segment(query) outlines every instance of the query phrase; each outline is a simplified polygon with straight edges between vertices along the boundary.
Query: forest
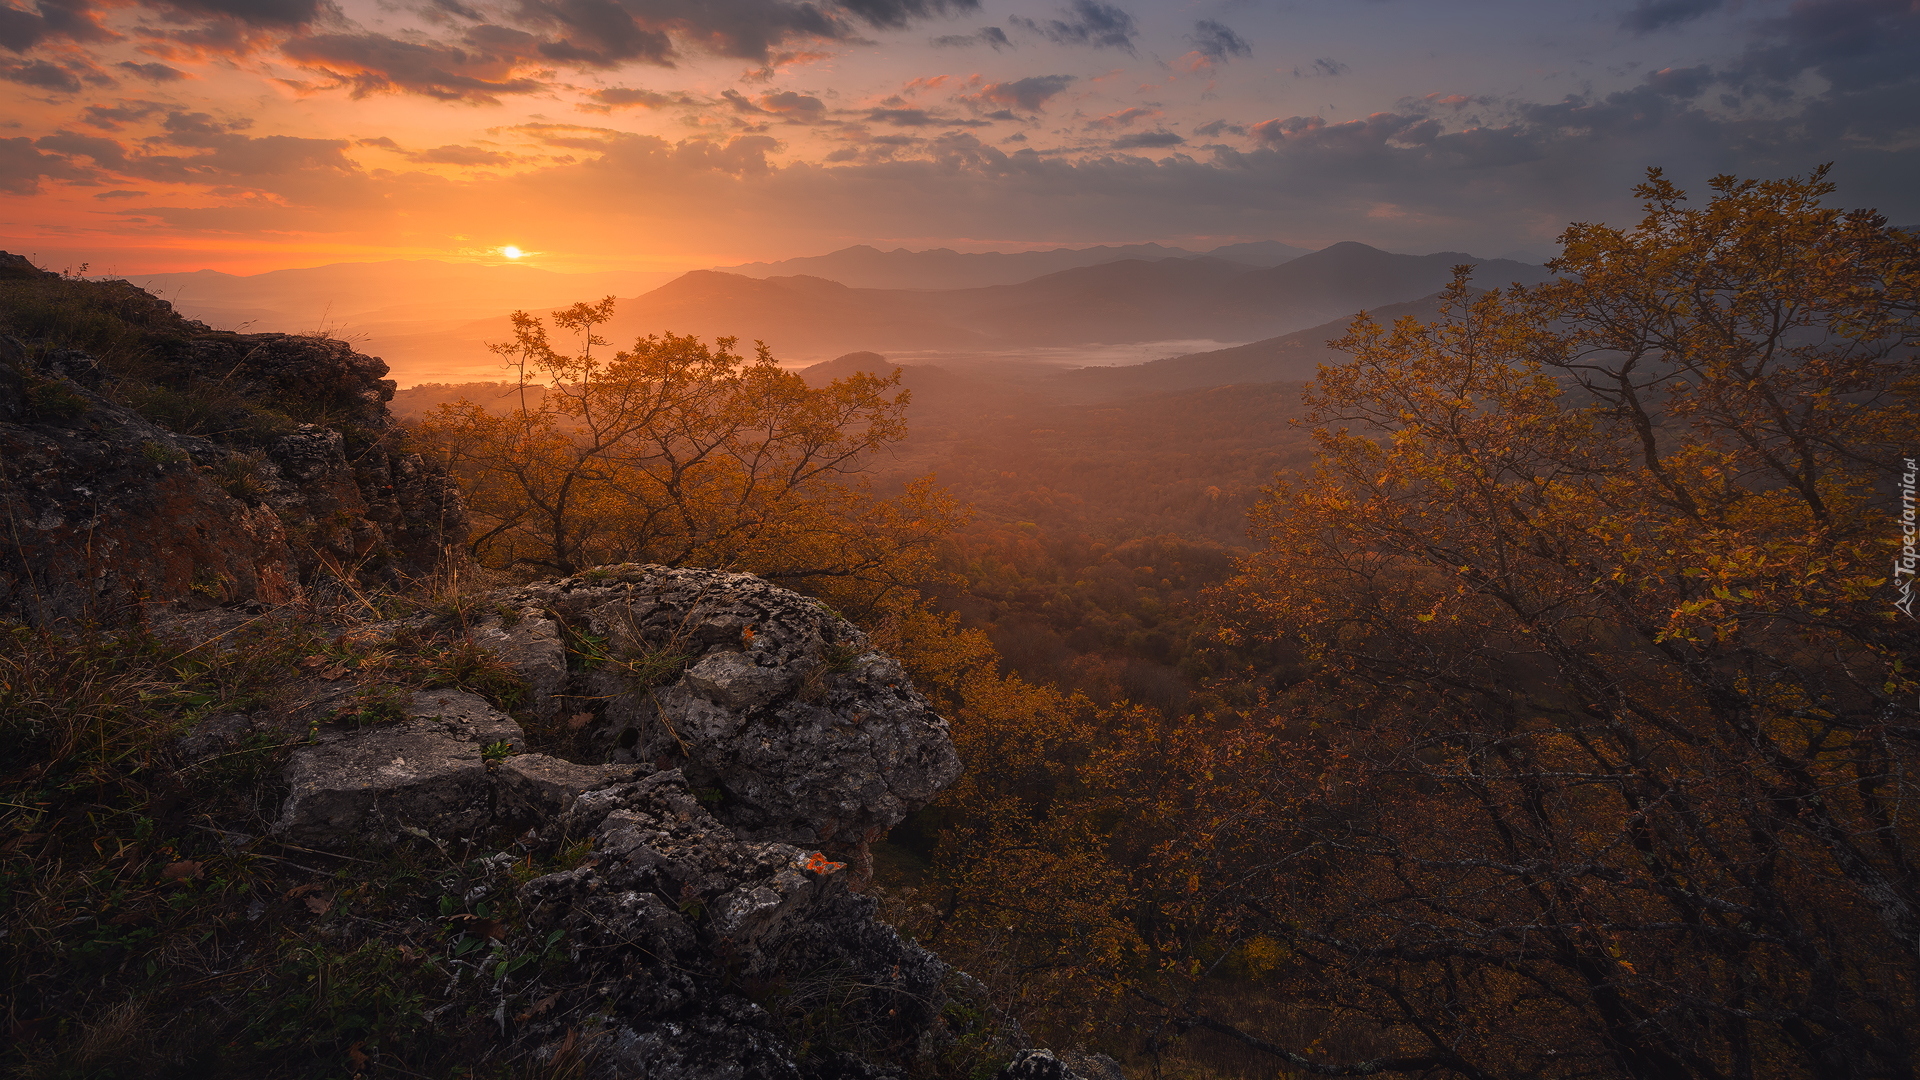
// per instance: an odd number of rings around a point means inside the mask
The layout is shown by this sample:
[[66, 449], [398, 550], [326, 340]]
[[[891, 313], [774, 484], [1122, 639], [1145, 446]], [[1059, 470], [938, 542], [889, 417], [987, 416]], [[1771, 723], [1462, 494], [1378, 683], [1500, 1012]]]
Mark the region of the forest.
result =
[[[1825, 171], [1778, 181], [1720, 177], [1693, 198], [1650, 170], [1633, 226], [1569, 225], [1547, 282], [1483, 291], [1461, 266], [1431, 320], [1352, 318], [1314, 381], [1242, 384], [1088, 403], [989, 404], [917, 429], [908, 373], [880, 363], [802, 377], [767, 351], [667, 332], [610, 343], [611, 300], [516, 318], [498, 353], [506, 383], [417, 388], [404, 437], [457, 479], [473, 522], [465, 553], [478, 579], [516, 582], [626, 562], [743, 569], [816, 597], [864, 628], [949, 720], [965, 774], [875, 846], [872, 891], [888, 921], [981, 983], [1031, 1034], [1113, 1055], [1132, 1077], [1374, 1076], [1713, 1079], [1913, 1077], [1920, 1036], [1920, 634], [1900, 600], [1911, 583], [1913, 458], [1920, 450], [1920, 238], [1870, 211], [1832, 209]], [[26, 660], [8, 659], [0, 694], [17, 717], [44, 706]], [[14, 755], [0, 799], [24, 800], [54, 765]], [[55, 963], [16, 940], [9, 963]], [[87, 766], [97, 787], [117, 768], [110, 754]], [[73, 1062], [17, 1075], [89, 1075]]]
[[[1719, 181], [1701, 206], [1654, 173], [1638, 227], [1571, 226], [1548, 284], [1480, 292], [1461, 273], [1433, 323], [1356, 321], [1334, 347], [1353, 358], [1306, 387], [1273, 385], [1155, 400], [1150, 407], [1055, 408], [1048, 428], [1022, 412], [907, 457], [938, 460], [938, 488], [845, 474], [820, 489], [834, 517], [902, 523], [862, 534], [887, 550], [836, 553], [809, 586], [883, 630], [954, 720], [968, 775], [893, 837], [879, 882], [906, 928], [994, 985], [1031, 1024], [1091, 1041], [1161, 1075], [1737, 1076], [1910, 1076], [1920, 954], [1920, 880], [1915, 871], [1916, 635], [1896, 600], [1897, 497], [1915, 427], [1916, 239], [1869, 213], [1827, 210], [1825, 179]], [[887, 377], [873, 374], [815, 389], [863, 449], [901, 440]], [[485, 490], [512, 471], [479, 412], [446, 406], [421, 426], [465, 450], [468, 490]], [[675, 529], [638, 526], [619, 557], [692, 559]], [[563, 385], [590, 386], [589, 354], [566, 357], [523, 333]], [[503, 533], [476, 542], [481, 562], [538, 561]], [[636, 460], [665, 479], [668, 441], [649, 432]], [[722, 520], [756, 481], [736, 462]], [[548, 505], [524, 479], [505, 498], [515, 509]], [[804, 582], [779, 556], [728, 556]], [[670, 337], [638, 346], [619, 363], [685, 344]], [[538, 416], [598, 417], [584, 399]], [[752, 519], [815, 513], [808, 498]], [[580, 472], [592, 453], [573, 439], [566, 468]], [[558, 545], [562, 526], [541, 519], [539, 544]], [[1249, 501], [1252, 544], [1235, 534]]]

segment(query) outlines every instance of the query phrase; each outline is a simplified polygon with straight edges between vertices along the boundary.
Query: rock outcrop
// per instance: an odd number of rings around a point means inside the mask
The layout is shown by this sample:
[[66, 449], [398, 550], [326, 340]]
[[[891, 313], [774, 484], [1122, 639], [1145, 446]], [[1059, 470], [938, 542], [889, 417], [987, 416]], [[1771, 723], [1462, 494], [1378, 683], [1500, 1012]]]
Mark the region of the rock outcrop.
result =
[[478, 624], [473, 637], [529, 678], [544, 718], [578, 728], [586, 755], [597, 762], [635, 762], [681, 769], [696, 787], [718, 789], [718, 814], [739, 836], [858, 851], [931, 799], [960, 774], [944, 720], [935, 715], [896, 661], [872, 649], [863, 633], [813, 600], [744, 574], [627, 564], [493, 594], [499, 612]]
[[[376, 581], [426, 577], [464, 535], [467, 520], [457, 490], [438, 468], [411, 452], [385, 406], [394, 391], [384, 363], [333, 340], [288, 335], [222, 333], [178, 317], [167, 304], [123, 282], [68, 281], [0, 252], [0, 323], [24, 336], [0, 335], [0, 520], [7, 532], [0, 550], [0, 612], [36, 622], [121, 622], [152, 606], [284, 602], [323, 577]], [[36, 338], [21, 327], [53, 321], [48, 309], [88, 326], [105, 321], [121, 354], [112, 364], [65, 344], [57, 327]]]
[[[952, 783], [960, 768], [946, 729], [894, 660], [873, 650], [862, 632], [812, 600], [745, 574], [620, 565], [491, 594], [467, 608], [471, 638], [519, 670], [538, 691], [529, 720], [562, 744], [530, 751], [523, 727], [471, 693], [332, 683], [327, 702], [382, 699], [395, 715], [366, 727], [326, 721], [285, 767], [288, 795], [274, 833], [308, 848], [358, 852], [422, 835], [437, 845], [502, 850], [487, 865], [549, 866], [567, 852], [574, 863], [527, 880], [498, 877], [496, 895], [510, 894], [524, 938], [564, 944], [567, 962], [477, 1008], [516, 1015], [511, 1052], [595, 1078], [874, 1078], [926, 1072], [964, 1036], [976, 1047], [1019, 1044], [1016, 1026], [994, 1035], [980, 988], [875, 918], [876, 902], [860, 893], [865, 845]], [[406, 636], [434, 630], [417, 618], [389, 628]], [[950, 1010], [954, 993], [976, 999]], [[329, 716], [361, 716], [328, 704]]]

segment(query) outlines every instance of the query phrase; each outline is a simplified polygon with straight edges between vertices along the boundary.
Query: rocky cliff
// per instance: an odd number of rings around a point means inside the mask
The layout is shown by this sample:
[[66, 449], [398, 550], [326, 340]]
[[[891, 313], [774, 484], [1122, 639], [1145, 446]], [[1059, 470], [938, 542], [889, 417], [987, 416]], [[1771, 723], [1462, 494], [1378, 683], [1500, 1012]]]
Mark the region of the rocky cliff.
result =
[[0, 609], [43, 624], [61, 620], [116, 624], [153, 606], [285, 601], [318, 584], [394, 582], [431, 575], [467, 527], [457, 491], [439, 468], [412, 452], [385, 406], [394, 390], [383, 362], [325, 337], [217, 332], [177, 316], [167, 304], [123, 282], [76, 281], [38, 270], [19, 257], [0, 253], [0, 529]]

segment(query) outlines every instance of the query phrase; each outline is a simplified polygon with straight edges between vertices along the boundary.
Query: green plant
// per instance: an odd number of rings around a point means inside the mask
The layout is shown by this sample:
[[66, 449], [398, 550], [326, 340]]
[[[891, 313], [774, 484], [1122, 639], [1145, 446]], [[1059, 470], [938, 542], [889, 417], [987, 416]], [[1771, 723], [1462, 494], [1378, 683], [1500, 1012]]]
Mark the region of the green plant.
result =
[[485, 744], [482, 749], [482, 757], [484, 762], [496, 762], [504, 760], [513, 754], [513, 744], [505, 739]]
[[412, 692], [404, 687], [386, 684], [360, 689], [349, 705], [336, 712], [335, 719], [354, 727], [363, 727], [398, 722], [406, 718], [412, 703]]
[[91, 407], [87, 399], [76, 393], [59, 380], [47, 380], [30, 383], [26, 390], [26, 404], [29, 413], [36, 419], [56, 421], [71, 421], [85, 414]]

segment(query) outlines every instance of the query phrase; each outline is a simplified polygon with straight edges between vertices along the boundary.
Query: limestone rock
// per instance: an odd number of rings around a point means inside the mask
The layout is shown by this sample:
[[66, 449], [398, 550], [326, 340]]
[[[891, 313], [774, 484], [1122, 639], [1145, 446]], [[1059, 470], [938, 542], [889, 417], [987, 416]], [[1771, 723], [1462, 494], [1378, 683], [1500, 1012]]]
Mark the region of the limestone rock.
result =
[[[910, 1045], [938, 1016], [945, 965], [874, 919], [873, 901], [846, 891], [843, 871], [801, 847], [740, 839], [702, 808], [677, 770], [585, 793], [562, 818], [571, 835], [592, 837], [595, 856], [586, 866], [526, 882], [520, 896], [531, 929], [564, 929], [573, 952], [576, 992], [605, 1020], [598, 1039], [608, 1050], [589, 1062], [589, 1077], [647, 1076], [653, 1080], [701, 1080], [711, 1077], [883, 1076], [856, 1063], [826, 1071], [802, 1059], [780, 1035], [780, 1024], [806, 1020], [806, 1016], [773, 1016], [741, 994], [751, 984], [793, 1009], [832, 1009], [836, 1024], [860, 1027], [873, 1045]], [[553, 1021], [545, 1039], [559, 1039], [562, 1024]]]
[[636, 778], [639, 767], [629, 764], [582, 765], [541, 754], [525, 754], [510, 757], [501, 762], [497, 775], [505, 796], [512, 808], [540, 820], [555, 817], [571, 806], [577, 796], [587, 791]]
[[283, 773], [291, 791], [273, 831], [293, 842], [331, 848], [392, 841], [403, 828], [419, 829], [437, 836], [470, 836], [486, 830], [496, 820], [496, 785], [483, 755], [488, 746], [506, 743], [508, 750], [524, 748], [524, 735], [518, 725], [474, 695], [452, 689], [415, 694], [406, 719], [390, 725], [324, 732], [317, 744], [294, 750]]
[[[483, 624], [475, 639], [534, 680], [554, 716], [584, 703], [601, 703], [585, 734], [597, 759], [681, 768], [694, 785], [720, 789], [719, 818], [741, 836], [810, 845], [861, 845], [879, 837], [957, 778], [960, 768], [944, 720], [935, 714], [896, 661], [871, 649], [863, 633], [815, 601], [746, 574], [627, 564], [493, 594], [492, 600], [519, 614], [511, 627], [498, 620]], [[560, 647], [562, 624], [598, 644], [579, 670], [569, 671]]]

